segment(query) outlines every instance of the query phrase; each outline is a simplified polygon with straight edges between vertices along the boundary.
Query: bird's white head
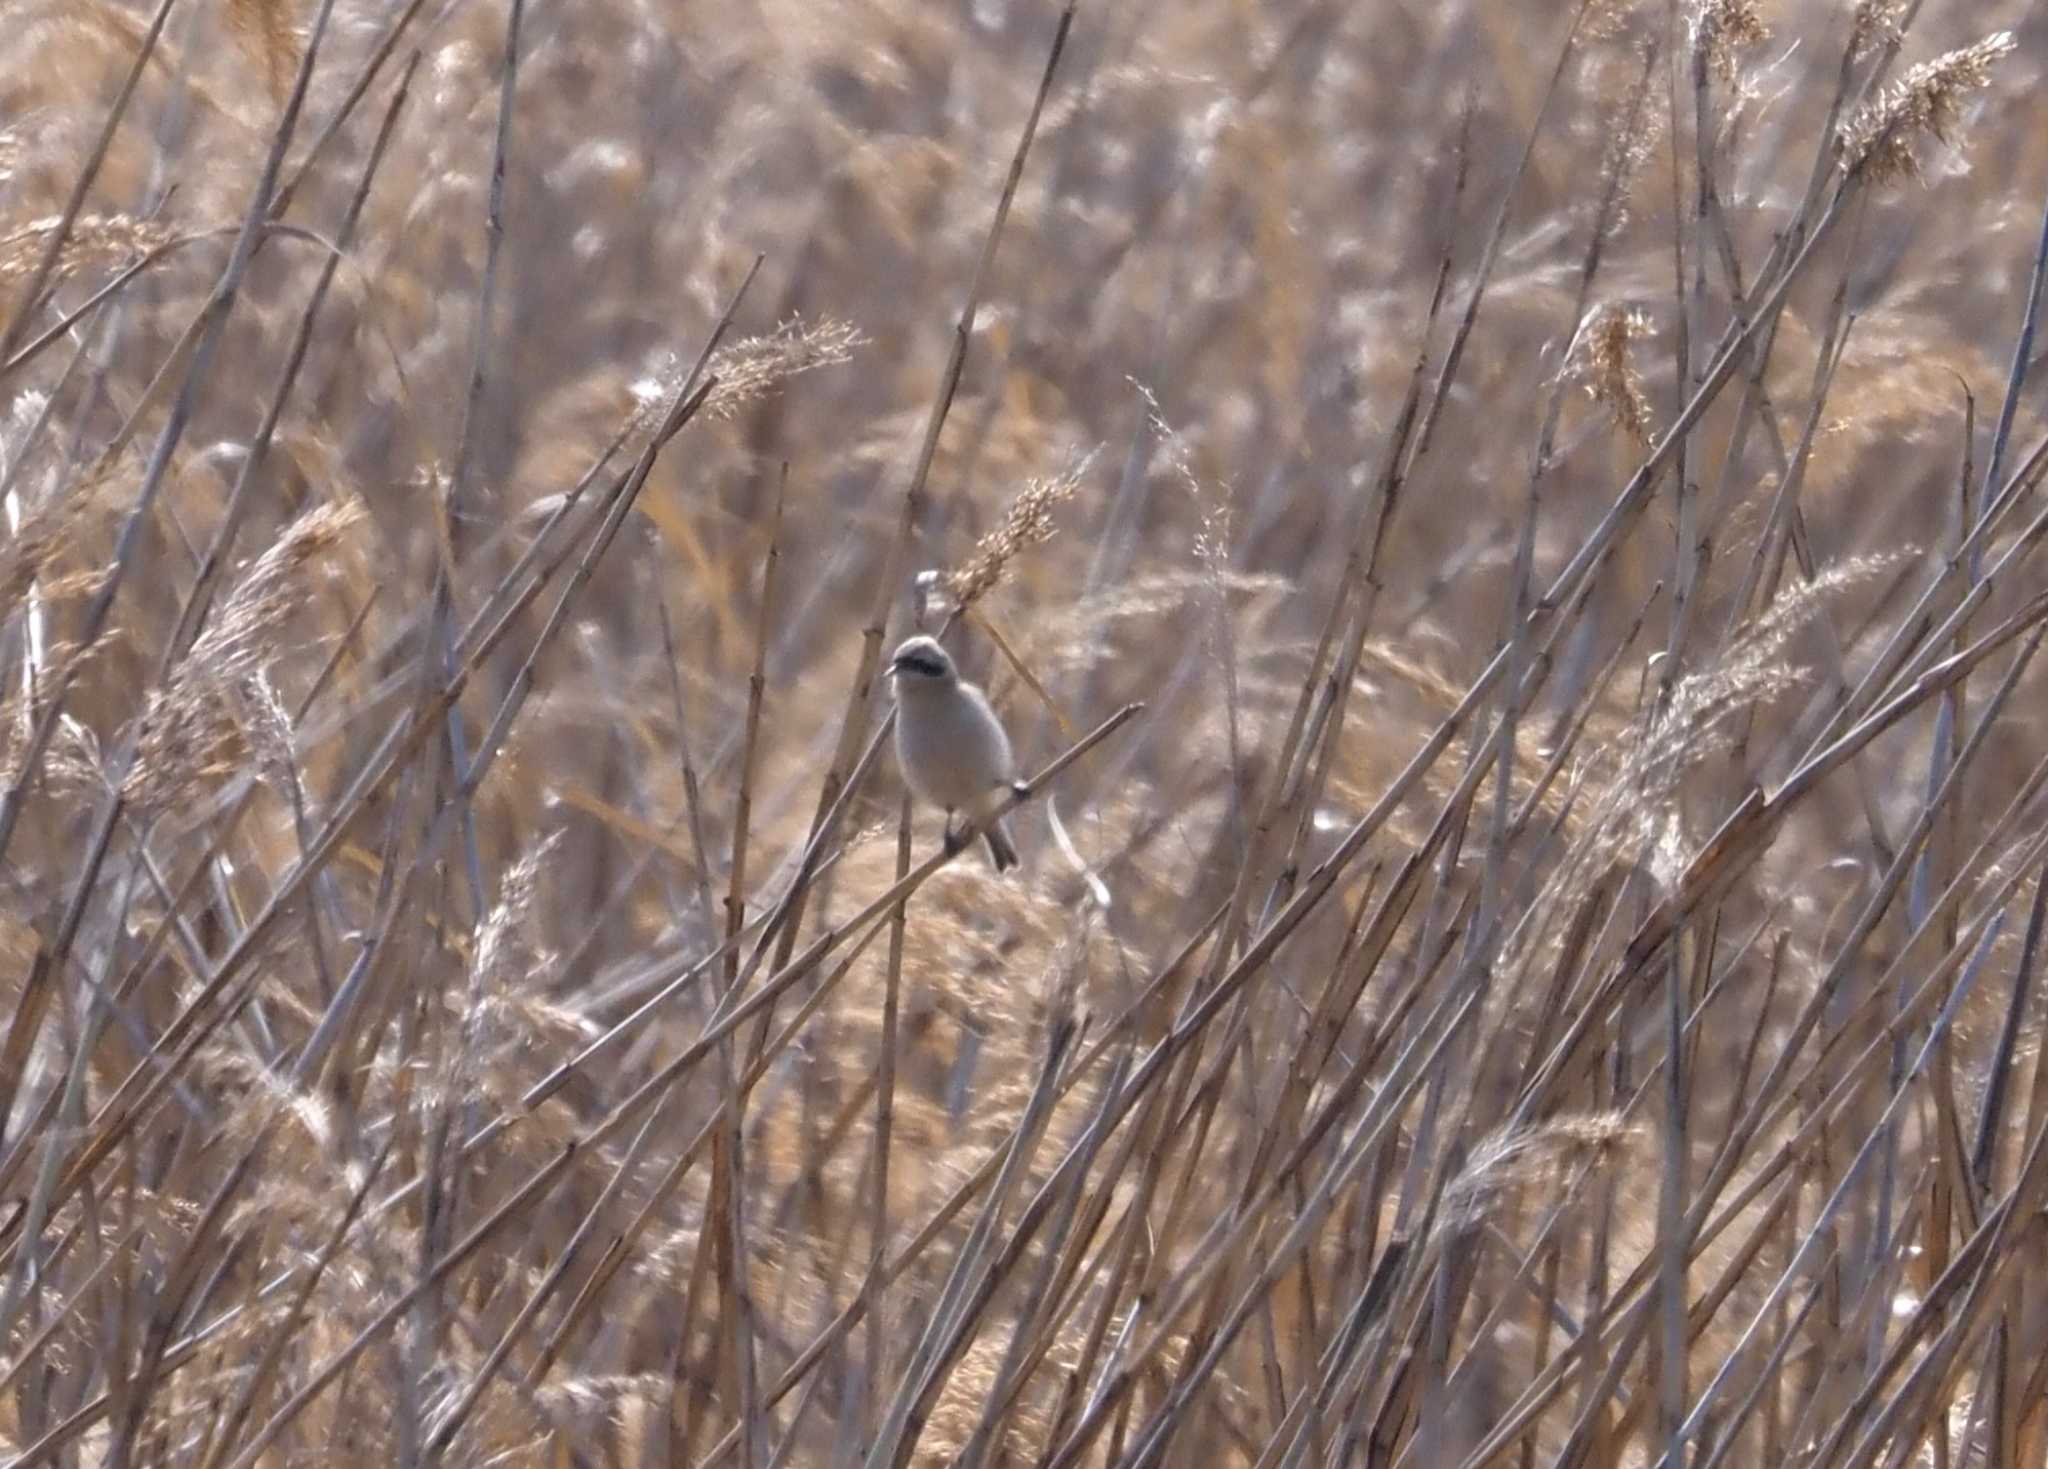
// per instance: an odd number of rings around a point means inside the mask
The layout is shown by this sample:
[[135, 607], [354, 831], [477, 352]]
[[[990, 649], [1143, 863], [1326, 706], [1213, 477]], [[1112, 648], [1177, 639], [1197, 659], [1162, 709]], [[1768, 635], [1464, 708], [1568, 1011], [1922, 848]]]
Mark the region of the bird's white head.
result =
[[957, 671], [950, 657], [937, 641], [929, 636], [919, 635], [905, 641], [897, 648], [887, 671], [899, 679], [899, 687], [936, 686], [949, 685], [957, 681]]

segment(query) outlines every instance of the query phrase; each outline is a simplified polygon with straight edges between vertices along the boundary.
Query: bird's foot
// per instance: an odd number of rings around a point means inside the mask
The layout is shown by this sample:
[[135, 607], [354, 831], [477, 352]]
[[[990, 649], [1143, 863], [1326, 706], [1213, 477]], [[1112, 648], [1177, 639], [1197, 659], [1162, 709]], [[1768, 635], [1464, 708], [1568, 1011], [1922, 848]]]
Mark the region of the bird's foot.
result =
[[966, 845], [966, 834], [956, 828], [949, 813], [943, 833], [942, 842], [945, 855], [950, 858], [959, 854]]

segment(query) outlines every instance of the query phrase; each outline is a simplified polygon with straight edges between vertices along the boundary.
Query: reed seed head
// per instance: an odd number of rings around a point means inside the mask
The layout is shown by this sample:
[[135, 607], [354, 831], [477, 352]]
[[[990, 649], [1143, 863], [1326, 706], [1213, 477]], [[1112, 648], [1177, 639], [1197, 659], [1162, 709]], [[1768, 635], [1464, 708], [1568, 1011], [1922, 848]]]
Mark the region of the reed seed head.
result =
[[2011, 32], [2001, 31], [1917, 66], [1851, 117], [1842, 134], [1841, 149], [1847, 168], [1877, 184], [1923, 176], [1915, 147], [1924, 134], [1951, 146], [1958, 145], [1964, 98], [1988, 86], [1993, 66], [2016, 48]]

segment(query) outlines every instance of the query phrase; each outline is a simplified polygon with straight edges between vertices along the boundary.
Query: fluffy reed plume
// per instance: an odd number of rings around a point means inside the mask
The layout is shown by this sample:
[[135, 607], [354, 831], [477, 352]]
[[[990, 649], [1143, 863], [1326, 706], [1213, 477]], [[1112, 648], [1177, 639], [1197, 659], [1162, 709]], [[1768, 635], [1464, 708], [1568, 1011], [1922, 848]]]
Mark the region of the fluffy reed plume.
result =
[[1584, 9], [1581, 31], [1588, 40], [1597, 41], [1609, 40], [1626, 33], [1641, 5], [1641, 0], [1590, 0]]
[[1645, 311], [1608, 302], [1593, 310], [1581, 328], [1572, 356], [1587, 393], [1594, 401], [1609, 411], [1623, 434], [1638, 447], [1648, 447], [1655, 433], [1654, 410], [1645, 391], [1633, 344], [1651, 334], [1653, 324]]
[[1605, 121], [1607, 140], [1601, 161], [1602, 207], [1606, 211], [1605, 229], [1609, 237], [1620, 237], [1630, 220], [1636, 182], [1657, 151], [1666, 120], [1665, 111], [1648, 105], [1658, 75], [1653, 52], [1641, 51], [1627, 58], [1634, 70], [1634, 78]]
[[[108, 769], [102, 746], [95, 731], [75, 717], [65, 715], [59, 720], [49, 753], [45, 760], [44, 771], [54, 788], [62, 789], [67, 787], [88, 793], [92, 799], [103, 795], [108, 786]], [[28, 732], [17, 718], [14, 743], [18, 745], [26, 740]], [[0, 770], [11, 776], [14, 762], [10, 759]], [[19, 713], [27, 714], [25, 701]], [[15, 707], [11, 701], [8, 707], [14, 713]]]
[[1911, 0], [1858, 0], [1853, 15], [1852, 45], [1859, 54], [1876, 47], [1899, 44], [1903, 39], [1903, 25], [1912, 8]]
[[[18, 780], [36, 721], [46, 709], [46, 690], [62, 680], [91, 672], [127, 641], [125, 635], [108, 635], [88, 647], [65, 639], [46, 640], [36, 649], [34, 662], [24, 670], [21, 686], [8, 689], [0, 698], [0, 783]], [[67, 787], [74, 792], [89, 792], [95, 800], [106, 790], [107, 773], [97, 738], [88, 727], [73, 717], [59, 719], [44, 766], [54, 785]]]
[[942, 589], [953, 606], [965, 610], [1001, 584], [1008, 569], [1017, 556], [1050, 540], [1058, 531], [1057, 510], [1076, 495], [1092, 459], [1085, 459], [1053, 476], [1032, 478], [1010, 501], [997, 525], [979, 539], [967, 559], [940, 579]]
[[1969, 46], [1953, 50], [1914, 67], [1850, 118], [1843, 130], [1841, 147], [1846, 166], [1877, 183], [1921, 177], [1921, 167], [1915, 149], [1923, 135], [1931, 135], [1947, 145], [1957, 146], [1964, 98], [1989, 86], [1994, 65], [2015, 50], [2017, 43], [2010, 31], [1998, 31]]
[[4, 621], [58, 552], [70, 544], [76, 526], [110, 476], [89, 476], [67, 494], [37, 491], [33, 478], [24, 489], [28, 435], [47, 404], [47, 395], [31, 392], [20, 395], [13, 404], [9, 430], [0, 436], [0, 483], [9, 486], [5, 508], [7, 539], [0, 546], [0, 621]]
[[236, 39], [252, 56], [274, 99], [282, 102], [298, 65], [301, 42], [293, 23], [287, 0], [231, 0], [226, 9], [230, 28]]
[[[122, 266], [174, 240], [177, 234], [161, 221], [120, 214], [102, 215], [85, 214], [76, 218], [59, 257], [54, 278], [61, 280], [84, 270]], [[49, 239], [61, 225], [61, 217], [51, 215], [0, 235], [0, 292], [27, 282]]]
[[1687, 778], [1730, 750], [1734, 735], [1774, 702], [1808, 684], [1813, 673], [1789, 657], [1792, 640], [1852, 589], [1866, 584], [1897, 564], [1898, 556], [1851, 559], [1785, 591], [1715, 657], [1678, 679], [1629, 733], [1597, 747], [1582, 766], [1571, 845], [1548, 866], [1541, 898], [1530, 905], [1521, 941], [1532, 945], [1547, 935], [1546, 921], [1580, 899], [1612, 868], [1640, 868], [1667, 890], [1697, 852], [1697, 837], [1688, 825], [1682, 794]]
[[306, 597], [305, 577], [321, 559], [343, 545], [364, 514], [355, 502], [329, 502], [304, 514], [258, 557], [238, 585], [222, 599], [201, 634], [162, 687], [150, 691], [132, 763], [123, 780], [123, 796], [140, 810], [155, 812], [182, 798], [195, 783], [215, 780], [233, 772], [249, 749], [250, 726], [269, 723], [259, 708], [268, 704], [257, 683], [266, 663], [277, 654], [283, 621]]
[[461, 1027], [456, 1059], [447, 1074], [448, 1095], [458, 1098], [486, 1098], [496, 1107], [517, 1108], [520, 1092], [547, 1068], [542, 1058], [559, 1047], [588, 1042], [598, 1031], [578, 1008], [548, 997], [544, 983], [559, 955], [538, 940], [540, 897], [563, 836], [557, 831], [534, 845], [503, 875], [497, 899], [474, 934], [464, 987], [446, 996], [446, 1007]]
[[[236, 1148], [248, 1148], [262, 1132], [273, 1146], [294, 1151], [302, 1161], [333, 1156], [337, 1122], [331, 1100], [296, 1085], [247, 1046], [239, 1035], [230, 1033], [203, 1051], [196, 1064], [209, 1083], [238, 1095], [242, 1102], [233, 1112], [223, 1136]], [[324, 1187], [305, 1191], [300, 1203], [306, 1215], [317, 1218], [334, 1206]], [[273, 1197], [250, 1201], [257, 1209], [274, 1207], [277, 1200]]]
[[[924, 1432], [910, 1461], [914, 1469], [935, 1469], [960, 1462], [959, 1455], [980, 1431], [985, 1445], [991, 1440], [984, 1422], [1009, 1343], [1004, 1340], [979, 1337], [966, 1348], [931, 1408]], [[1026, 1463], [1051, 1449], [1045, 1435], [1051, 1425], [1051, 1393], [1042, 1388], [1016, 1404], [986, 1450], [993, 1462]], [[1070, 1339], [1052, 1343], [1047, 1358], [1053, 1363], [1071, 1362], [1078, 1345]]]
[[[719, 379], [705, 407], [713, 418], [730, 419], [767, 396], [795, 376], [848, 362], [868, 341], [857, 328], [828, 316], [815, 322], [792, 318], [770, 334], [738, 340], [716, 351], [706, 371]], [[664, 409], [680, 378], [680, 366], [673, 363], [657, 382], [648, 382], [640, 392], [642, 424]]]
[[1760, 45], [1769, 38], [1769, 30], [1763, 20], [1757, 0], [1699, 0], [1692, 8], [1690, 19], [1691, 37], [1695, 55], [1703, 58], [1724, 83], [1732, 85], [1739, 79], [1742, 49]]
[[1591, 1170], [1615, 1165], [1638, 1129], [1619, 1113], [1556, 1117], [1534, 1126], [1498, 1129], [1477, 1141], [1460, 1172], [1446, 1186], [1436, 1228], [1439, 1235], [1461, 1234], [1479, 1226], [1509, 1206], [1517, 1189], [1542, 1189], [1553, 1202], [1574, 1196]]

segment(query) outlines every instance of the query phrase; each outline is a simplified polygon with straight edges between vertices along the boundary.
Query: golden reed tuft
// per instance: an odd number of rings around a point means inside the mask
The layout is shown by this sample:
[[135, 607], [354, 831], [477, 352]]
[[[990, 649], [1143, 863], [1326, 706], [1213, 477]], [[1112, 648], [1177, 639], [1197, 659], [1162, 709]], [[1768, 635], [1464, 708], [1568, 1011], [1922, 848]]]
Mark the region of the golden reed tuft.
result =
[[2016, 49], [2017, 43], [2011, 32], [1999, 31], [1973, 44], [1917, 65], [1848, 120], [1840, 143], [1846, 167], [1878, 183], [1920, 178], [1922, 170], [1915, 148], [1925, 134], [1952, 146], [1958, 145], [1963, 99], [1989, 85], [1993, 67]]

